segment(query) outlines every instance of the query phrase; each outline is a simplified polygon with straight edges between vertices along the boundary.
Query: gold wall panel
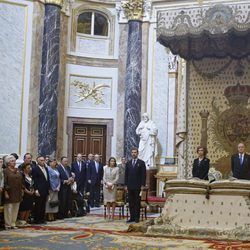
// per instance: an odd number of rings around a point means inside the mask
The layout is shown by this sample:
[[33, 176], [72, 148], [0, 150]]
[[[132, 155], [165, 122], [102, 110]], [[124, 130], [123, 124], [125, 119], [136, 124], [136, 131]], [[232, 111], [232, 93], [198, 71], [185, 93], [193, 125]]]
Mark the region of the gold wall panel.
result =
[[[204, 110], [208, 111], [210, 114], [208, 118], [208, 139], [207, 143], [208, 151], [208, 157], [210, 160], [211, 165], [216, 166], [217, 160], [227, 159], [227, 165], [230, 166], [229, 159], [231, 153], [227, 152], [222, 148], [218, 148], [215, 143], [214, 140], [211, 115], [213, 114], [212, 103], [214, 97], [216, 105], [220, 110], [221, 113], [229, 108], [228, 102], [224, 94], [225, 87], [237, 85], [235, 84], [239, 83], [242, 85], [249, 85], [250, 81], [250, 65], [247, 59], [241, 61], [244, 66], [244, 75], [238, 78], [234, 73], [240, 61], [228, 59], [208, 59], [204, 59], [200, 61], [188, 62], [187, 81], [187, 112], [188, 116], [187, 121], [187, 128], [188, 132], [187, 137], [187, 173], [189, 177], [192, 175], [192, 166], [193, 160], [197, 157], [196, 148], [200, 143], [201, 137], [201, 118], [199, 113]], [[235, 150], [237, 152], [236, 147]]]

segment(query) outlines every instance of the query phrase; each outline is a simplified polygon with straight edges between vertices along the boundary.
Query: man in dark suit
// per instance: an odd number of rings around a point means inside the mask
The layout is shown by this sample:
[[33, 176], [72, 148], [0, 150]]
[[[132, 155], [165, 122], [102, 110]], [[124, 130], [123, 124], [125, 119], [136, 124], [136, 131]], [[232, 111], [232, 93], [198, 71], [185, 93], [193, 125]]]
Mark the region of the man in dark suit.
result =
[[86, 211], [88, 214], [90, 211], [90, 194], [91, 182], [90, 178], [91, 180], [91, 172], [92, 164], [94, 164], [94, 155], [90, 153], [89, 155], [88, 153], [88, 158], [85, 162], [86, 170], [87, 180], [85, 188], [86, 193], [85, 193], [88, 198], [87, 204]]
[[71, 167], [71, 171], [75, 174], [75, 179], [77, 186], [77, 191], [81, 193], [83, 196], [85, 189], [87, 176], [86, 169], [86, 165], [84, 161], [82, 159], [82, 154], [77, 154], [77, 156], [76, 161], [73, 162]]
[[57, 168], [60, 175], [61, 184], [60, 189], [58, 196], [59, 200], [59, 207], [58, 218], [60, 219], [67, 218], [68, 216], [68, 214], [71, 209], [72, 205], [72, 197], [71, 184], [73, 184], [74, 180], [69, 166], [68, 165], [68, 158], [64, 156], [61, 159], [61, 163], [59, 164]]
[[100, 194], [101, 184], [103, 177], [103, 165], [100, 161], [100, 157], [97, 153], [94, 157], [94, 161], [91, 161], [89, 164], [89, 174], [90, 192], [90, 206], [93, 207], [100, 207]]
[[134, 147], [131, 151], [132, 160], [131, 158], [131, 160], [127, 162], [125, 170], [125, 185], [127, 189], [128, 193], [128, 198], [130, 214], [130, 219], [126, 222], [131, 223], [129, 222], [134, 222], [138, 223], [139, 222], [140, 214], [140, 195], [141, 189], [145, 186], [146, 180], [146, 169], [145, 162], [142, 160], [138, 159], [138, 149]]
[[233, 155], [231, 158], [231, 167], [233, 175], [234, 178], [241, 179], [250, 180], [250, 155], [246, 154], [245, 149], [246, 151], [245, 144], [243, 143], [239, 143], [238, 146], [238, 153]]
[[45, 209], [47, 197], [49, 193], [50, 185], [49, 178], [49, 174], [47, 169], [45, 165], [45, 158], [42, 156], [38, 156], [37, 159], [37, 165], [33, 168], [32, 172], [32, 176], [34, 181], [35, 200], [34, 215], [34, 223], [38, 224], [43, 223], [45, 223]]
[[[77, 212], [78, 216], [82, 216], [87, 214], [86, 213], [85, 209], [83, 209], [83, 205], [84, 197], [86, 189], [87, 181], [87, 176], [86, 165], [84, 161], [82, 159], [82, 154], [78, 153], [77, 156], [76, 161], [73, 162], [71, 166], [71, 170], [75, 175], [75, 179], [77, 186], [77, 194], [75, 194], [78, 207], [78, 211]], [[87, 205], [86, 203], [86, 207], [87, 209]]]

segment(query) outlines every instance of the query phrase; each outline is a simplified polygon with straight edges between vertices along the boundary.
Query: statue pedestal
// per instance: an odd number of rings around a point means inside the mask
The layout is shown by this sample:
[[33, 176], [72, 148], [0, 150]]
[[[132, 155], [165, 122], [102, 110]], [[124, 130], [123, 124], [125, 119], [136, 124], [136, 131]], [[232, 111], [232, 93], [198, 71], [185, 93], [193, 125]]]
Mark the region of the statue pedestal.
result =
[[165, 191], [167, 195], [167, 200], [160, 217], [155, 219], [155, 225], [148, 227], [147, 234], [152, 235], [173, 236], [177, 237], [179, 236], [195, 238], [242, 240], [249, 240], [250, 236], [250, 182], [241, 180], [229, 181], [230, 180], [217, 181], [210, 184], [206, 181], [200, 181], [194, 180], [173, 180], [167, 181]]
[[151, 168], [153, 169], [147, 169], [146, 174], [146, 185], [147, 185], [149, 189], [148, 190], [148, 196], [156, 196], [156, 180], [155, 176], [157, 172], [157, 169], [155, 168]]

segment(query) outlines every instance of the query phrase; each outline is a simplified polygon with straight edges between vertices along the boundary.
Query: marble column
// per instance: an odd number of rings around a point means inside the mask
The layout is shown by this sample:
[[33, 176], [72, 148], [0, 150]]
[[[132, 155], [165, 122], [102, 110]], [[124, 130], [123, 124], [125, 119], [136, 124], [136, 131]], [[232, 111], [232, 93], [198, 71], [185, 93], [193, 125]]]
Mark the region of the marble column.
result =
[[130, 20], [128, 23], [128, 34], [127, 57], [126, 71], [125, 92], [125, 97], [124, 130], [124, 150], [126, 158], [130, 158], [130, 151], [132, 147], [138, 147], [139, 143], [139, 138], [136, 134], [136, 129], [141, 119], [141, 83], [142, 61], [142, 22], [138, 20]]
[[57, 128], [58, 116], [57, 112], [58, 108], [58, 93], [59, 71], [59, 66], [60, 56], [59, 52], [60, 44], [60, 19], [61, 9], [59, 5], [50, 1], [45, 5], [44, 28], [43, 36], [42, 59], [40, 88], [39, 118], [38, 145], [38, 150], [39, 154], [46, 155], [55, 156], [57, 141]]

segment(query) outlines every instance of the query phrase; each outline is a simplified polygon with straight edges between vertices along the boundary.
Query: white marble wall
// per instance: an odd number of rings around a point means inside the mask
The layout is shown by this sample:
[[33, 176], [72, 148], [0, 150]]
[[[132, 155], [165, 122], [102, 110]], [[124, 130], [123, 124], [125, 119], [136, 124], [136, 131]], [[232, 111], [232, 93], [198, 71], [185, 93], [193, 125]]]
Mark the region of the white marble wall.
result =
[[149, 47], [148, 66], [149, 64], [148, 73], [148, 95], [147, 110], [150, 114], [153, 121], [155, 122], [158, 129], [158, 154], [160, 157], [160, 163], [163, 164], [167, 155], [167, 146], [168, 144], [167, 137], [168, 107], [169, 86], [168, 75], [168, 56], [166, 48], [156, 42], [155, 26], [153, 23], [150, 28], [150, 32], [149, 36], [151, 40], [149, 43]]
[[100, 38], [96, 39], [87, 37], [88, 36], [80, 35], [78, 33], [76, 41], [76, 46], [77, 52], [81, 52], [91, 57], [95, 57], [98, 53], [98, 55], [107, 56], [109, 55], [110, 40], [107, 38]]
[[27, 146], [28, 101], [30, 69], [31, 51], [32, 21], [33, 3], [21, 0], [17, 1], [10, 0], [9, 2], [0, 2], [0, 25], [1, 29], [0, 42], [0, 53], [1, 57], [0, 64], [0, 87], [1, 91], [0, 106], [2, 120], [0, 124], [0, 154], [15, 152], [22, 155], [26, 150]]

